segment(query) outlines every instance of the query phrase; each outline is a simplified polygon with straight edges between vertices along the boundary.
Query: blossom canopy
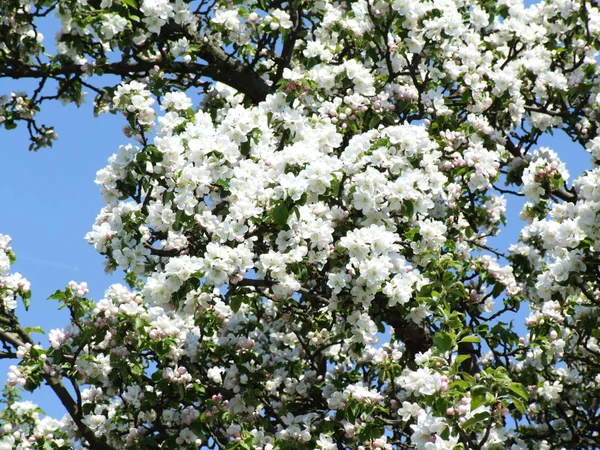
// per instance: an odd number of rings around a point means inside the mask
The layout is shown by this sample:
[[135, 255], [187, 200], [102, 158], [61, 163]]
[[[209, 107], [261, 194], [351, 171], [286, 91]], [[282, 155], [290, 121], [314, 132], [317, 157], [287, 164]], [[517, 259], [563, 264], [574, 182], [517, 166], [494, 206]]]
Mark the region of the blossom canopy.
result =
[[[600, 192], [599, 81], [600, 8], [590, 0], [550, 0], [527, 6], [518, 0], [197, 1], [175, 0], [7, 0], [0, 5], [0, 78], [33, 79], [33, 91], [6, 94], [0, 101], [0, 123], [9, 130], [22, 122], [30, 132], [31, 150], [49, 146], [56, 137], [52, 126], [39, 124], [36, 114], [48, 100], [79, 103], [92, 91], [96, 113], [121, 113], [126, 120], [124, 143], [96, 175], [105, 205], [85, 239], [106, 258], [106, 270], [124, 270], [124, 283], [111, 286], [100, 301], [90, 300], [86, 282], [75, 282], [51, 296], [70, 311], [71, 323], [49, 332], [47, 345], [40, 345], [14, 314], [19, 298], [30, 307], [30, 282], [10, 270], [16, 258], [8, 236], [0, 235], [0, 357], [12, 359], [0, 414], [0, 449], [402, 449], [590, 449], [600, 447], [600, 310]], [[540, 136], [560, 129], [589, 154], [591, 169], [573, 180], [556, 150], [538, 145]], [[505, 226], [507, 202], [513, 196], [525, 197], [520, 237], [505, 253], [495, 248], [493, 239]], [[59, 420], [43, 415], [37, 404], [19, 399], [20, 387], [34, 392], [46, 382], [69, 413]], [[48, 52], [38, 28], [39, 19], [53, 14], [61, 21], [54, 54]], [[521, 337], [513, 328], [511, 313], [527, 311], [527, 333]]]

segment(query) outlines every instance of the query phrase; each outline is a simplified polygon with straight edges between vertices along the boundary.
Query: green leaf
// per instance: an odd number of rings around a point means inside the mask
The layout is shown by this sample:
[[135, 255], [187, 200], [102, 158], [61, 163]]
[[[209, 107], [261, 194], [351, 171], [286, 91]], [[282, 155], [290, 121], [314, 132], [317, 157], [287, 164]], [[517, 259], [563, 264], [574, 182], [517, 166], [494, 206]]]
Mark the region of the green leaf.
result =
[[452, 346], [453, 340], [451, 336], [447, 333], [439, 333], [434, 336], [433, 340], [436, 347], [440, 352], [444, 353], [450, 350]]
[[403, 207], [402, 209], [403, 215], [412, 218], [412, 217], [414, 213], [414, 205], [413, 201], [409, 200], [405, 200], [403, 203]]
[[242, 301], [242, 297], [240, 296], [234, 296], [231, 300], [229, 305], [231, 309], [234, 313], [237, 313], [239, 311]]
[[154, 449], [158, 449], [159, 445], [154, 437], [150, 436], [148, 436], [143, 439], [141, 443], [142, 448]]
[[49, 300], [62, 300], [66, 297], [65, 293], [61, 290], [57, 290], [55, 293], [48, 297]]
[[480, 422], [481, 422], [489, 417], [490, 417], [490, 413], [486, 411], [476, 414], [461, 425], [461, 428], [466, 429], [467, 429], [471, 426], [476, 424], [481, 426]]
[[163, 193], [162, 197], [162, 201], [164, 205], [167, 205], [170, 201], [174, 199], [174, 192], [170, 190], [165, 190]]
[[526, 408], [524, 403], [519, 399], [513, 396], [511, 396], [511, 400], [516, 409], [522, 414], [525, 414], [526, 412]]
[[307, 193], [303, 193], [303, 194], [299, 200], [296, 203], [297, 206], [303, 206], [306, 204], [308, 197]]
[[465, 230], [465, 234], [467, 238], [471, 238], [473, 236], [474, 232], [474, 231], [471, 227], [467, 227]]
[[409, 241], [414, 241], [419, 232], [419, 229], [416, 227], [415, 227], [408, 229], [404, 234], [404, 238]]
[[12, 265], [13, 264], [16, 262], [16, 257], [15, 253], [9, 251], [5, 254], [8, 256], [10, 264]]
[[25, 293], [21, 296], [24, 306], [26, 310], [29, 310], [31, 297], [31, 292], [29, 291]]
[[455, 363], [456, 365], [460, 365], [463, 362], [471, 357], [470, 355], [458, 355], [455, 359]]
[[379, 124], [381, 121], [380, 117], [377, 115], [375, 115], [370, 119], [369, 124], [369, 129], [376, 129]]
[[250, 142], [248, 139], [246, 142], [242, 142], [240, 145], [240, 152], [244, 157], [248, 157], [248, 156], [250, 153]]
[[470, 335], [463, 338], [458, 342], [461, 343], [480, 343], [481, 341], [479, 337], [474, 335]]
[[182, 223], [183, 216], [184, 212], [182, 210], [178, 210], [175, 215], [175, 220], [173, 226], [173, 230], [177, 231], [181, 230], [183, 224]]
[[39, 326], [35, 326], [31, 327], [25, 327], [24, 330], [27, 334], [36, 333], [45, 334], [44, 330]]
[[136, 317], [134, 326], [136, 331], [140, 332], [140, 335], [145, 329], [147, 324], [146, 320], [139, 317]]
[[471, 388], [471, 410], [474, 410], [485, 403], [485, 399], [484, 395], [481, 395], [478, 393], [474, 395], [473, 393], [475, 392], [484, 391], [488, 389], [488, 387], [486, 386], [480, 385], [476, 385]]
[[450, 386], [453, 390], [453, 388], [459, 388], [461, 392], [462, 391], [469, 389], [471, 385], [469, 382], [462, 380], [455, 380], [450, 383]]
[[508, 389], [518, 395], [525, 400], [529, 400], [529, 395], [527, 390], [522, 384], [518, 383], [515, 382], [508, 385]]
[[137, 4], [136, 4], [135, 0], [122, 0], [123, 3], [133, 8], [137, 8]]
[[277, 225], [282, 229], [287, 223], [288, 217], [289, 219], [290, 212], [287, 206], [286, 206], [284, 202], [280, 203], [271, 210], [271, 214]]
[[492, 291], [492, 295], [495, 299], [496, 298], [506, 290], [504, 289], [506, 289], [504, 285], [498, 282], [497, 282], [494, 287]]

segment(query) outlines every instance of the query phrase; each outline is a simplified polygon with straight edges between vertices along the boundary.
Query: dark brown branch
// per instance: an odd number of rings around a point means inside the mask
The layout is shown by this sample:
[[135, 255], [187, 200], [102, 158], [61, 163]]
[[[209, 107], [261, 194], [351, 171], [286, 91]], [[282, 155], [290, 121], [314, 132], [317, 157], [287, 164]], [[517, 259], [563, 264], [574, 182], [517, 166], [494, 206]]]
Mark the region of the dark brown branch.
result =
[[[95, 68], [96, 72], [115, 75], [125, 78], [130, 78], [137, 74], [145, 74], [156, 66], [169, 73], [177, 74], [206, 76], [216, 81], [222, 82], [247, 95], [255, 103], [264, 100], [269, 92], [269, 88], [265, 81], [249, 70], [236, 59], [226, 54], [222, 49], [211, 43], [206, 43], [197, 55], [209, 64], [176, 62], [146, 61], [133, 62], [123, 61], [105, 64], [100, 64]], [[64, 64], [59, 67], [48, 65], [36, 67], [21, 66], [0, 69], [0, 77], [6, 77], [16, 79], [34, 78], [32, 79], [67, 77], [84, 75], [86, 72], [82, 66], [74, 64]]]
[[383, 294], [378, 294], [375, 299], [374, 304], [383, 319], [392, 327], [397, 338], [403, 341], [410, 358], [414, 358], [417, 353], [424, 353], [432, 347], [433, 343], [432, 339], [429, 333], [426, 329], [409, 319], [404, 318], [403, 316], [396, 308], [388, 306], [387, 298]]

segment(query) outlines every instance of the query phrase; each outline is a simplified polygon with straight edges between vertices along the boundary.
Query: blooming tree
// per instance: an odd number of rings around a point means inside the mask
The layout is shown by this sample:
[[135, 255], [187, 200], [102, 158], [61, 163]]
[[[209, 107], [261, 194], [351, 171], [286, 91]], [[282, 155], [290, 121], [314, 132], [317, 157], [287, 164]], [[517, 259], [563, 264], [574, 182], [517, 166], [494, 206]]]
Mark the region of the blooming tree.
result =
[[[71, 323], [48, 334], [48, 345], [22, 326], [14, 312], [19, 298], [29, 306], [29, 282], [10, 268], [15, 258], [8, 236], [0, 236], [0, 358], [13, 358], [0, 415], [0, 449], [424, 449], [591, 449], [600, 447], [600, 192], [599, 81], [600, 10], [594, 0], [550, 0], [526, 7], [521, 0], [196, 1], [174, 0], [4, 0], [0, 6], [0, 78], [33, 79], [33, 90], [2, 96], [0, 119], [7, 130], [22, 122], [30, 132], [33, 150], [53, 143], [54, 128], [39, 123], [35, 114], [47, 100], [82, 103], [85, 91], [95, 94], [96, 112], [123, 113], [130, 143], [119, 148], [96, 178], [106, 204], [86, 238], [106, 258], [107, 270], [124, 269], [126, 285], [113, 285], [99, 302], [87, 298], [87, 284], [74, 282], [51, 296], [70, 311]], [[559, 128], [591, 154], [592, 168], [574, 181], [554, 150], [536, 145], [541, 135]], [[504, 255], [489, 241], [505, 224], [506, 196], [525, 196], [521, 236]], [[36, 404], [19, 399], [20, 387], [32, 391], [47, 383], [69, 413], [60, 419], [44, 416]], [[51, 55], [45, 46], [38, 22], [54, 14], [62, 23]], [[525, 310], [527, 334], [519, 337], [507, 316]]]

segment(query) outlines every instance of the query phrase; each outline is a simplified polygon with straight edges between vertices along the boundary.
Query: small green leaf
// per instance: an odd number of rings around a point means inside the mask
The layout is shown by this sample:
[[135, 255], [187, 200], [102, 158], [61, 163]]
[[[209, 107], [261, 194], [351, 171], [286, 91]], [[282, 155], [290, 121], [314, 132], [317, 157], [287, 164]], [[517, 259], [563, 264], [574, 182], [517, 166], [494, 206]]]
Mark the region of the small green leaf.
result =
[[451, 336], [447, 333], [439, 333], [434, 336], [433, 340], [436, 347], [440, 352], [445, 353], [451, 349], [453, 340]]
[[290, 212], [287, 206], [286, 206], [284, 202], [280, 203], [272, 209], [271, 214], [276, 223], [280, 228], [284, 227], [287, 223], [288, 217], [289, 219]]
[[498, 282], [497, 282], [494, 287], [492, 291], [492, 295], [495, 299], [496, 298], [506, 290], [504, 289], [506, 289], [504, 285]]
[[405, 200], [403, 203], [403, 215], [408, 217], [410, 218], [413, 216], [414, 212], [414, 205], [413, 201], [409, 200]]
[[525, 414], [526, 412], [526, 408], [523, 402], [519, 399], [514, 396], [511, 396], [511, 400], [516, 409], [522, 414]]
[[527, 390], [522, 384], [518, 383], [512, 383], [508, 385], [508, 389], [518, 395], [525, 400], [529, 399], [528, 391]]
[[473, 425], [478, 424], [476, 425], [481, 425], [480, 422], [481, 422], [489, 417], [490, 417], [490, 413], [486, 411], [476, 414], [461, 425], [461, 428], [466, 429], [467, 429]]
[[177, 231], [181, 230], [182, 226], [183, 226], [182, 221], [184, 212], [182, 210], [178, 210], [175, 215], [175, 220], [173, 226], [173, 230]]
[[146, 326], [146, 320], [143, 319], [139, 317], [136, 317], [135, 322], [135, 330], [141, 333], [142, 332], [145, 330]]
[[31, 297], [31, 292], [29, 291], [25, 293], [21, 296], [24, 306], [26, 310], [29, 310]]
[[[462, 380], [459, 379], [459, 380], [452, 381], [450, 384], [451, 388], [457, 387], [462, 389], [464, 390], [469, 388], [471, 384], [469, 382]], [[458, 362], [458, 357], [457, 360]]]
[[35, 326], [31, 327], [25, 327], [24, 330], [27, 334], [36, 333], [45, 334], [44, 330], [39, 326]]
[[458, 342], [461, 343], [480, 343], [481, 341], [479, 337], [474, 335], [470, 335], [463, 338]]
[[165, 190], [163, 193], [162, 197], [162, 201], [164, 205], [167, 205], [170, 201], [174, 199], [174, 192], [170, 190]]
[[135, 0], [122, 0], [123, 3], [133, 8], [137, 8], [137, 4], [136, 4]]
[[232, 298], [229, 305], [231, 309], [234, 313], [237, 313], [239, 311], [242, 301], [242, 297], [240, 296], [236, 296]]
[[240, 153], [247, 158], [250, 153], [250, 142], [248, 139], [246, 142], [242, 142], [240, 145]]
[[296, 203], [297, 206], [301, 206], [305, 205], [308, 198], [308, 197], [307, 193], [303, 193], [303, 194], [299, 200]]
[[471, 357], [470, 355], [458, 355], [455, 360], [455, 364], [458, 365], [459, 365], [463, 362]]
[[49, 300], [62, 300], [66, 297], [65, 293], [61, 290], [57, 290], [55, 293], [48, 297]]
[[370, 119], [369, 124], [369, 129], [376, 129], [379, 124], [381, 121], [380, 117], [377, 115], [375, 115]]

